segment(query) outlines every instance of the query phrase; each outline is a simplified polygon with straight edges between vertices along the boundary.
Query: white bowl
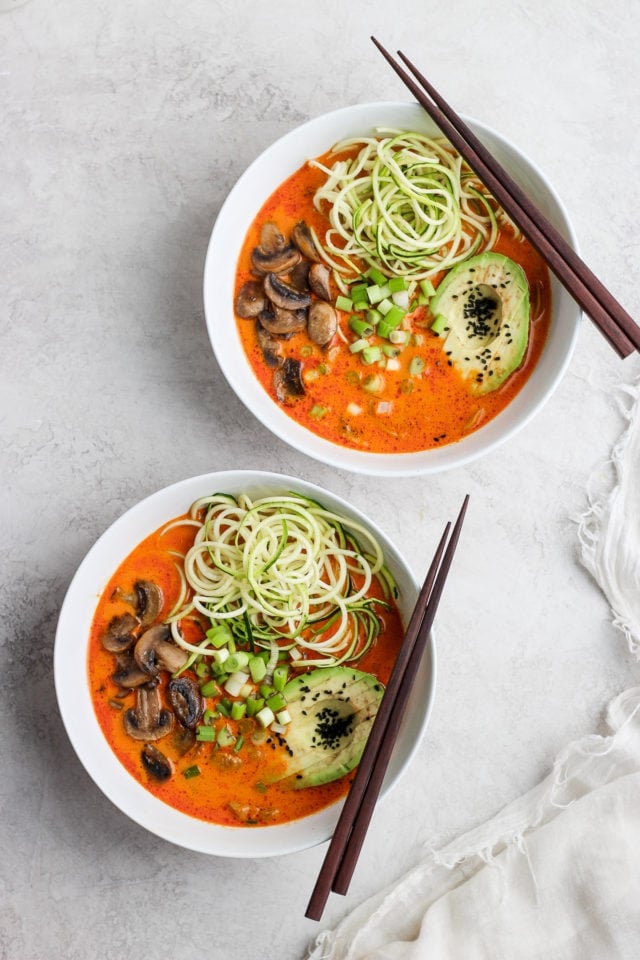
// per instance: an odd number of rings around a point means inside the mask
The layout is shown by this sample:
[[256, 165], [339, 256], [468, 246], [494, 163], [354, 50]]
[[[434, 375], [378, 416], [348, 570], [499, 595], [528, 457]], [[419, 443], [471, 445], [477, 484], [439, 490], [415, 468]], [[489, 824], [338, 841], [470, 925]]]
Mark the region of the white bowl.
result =
[[[560, 380], [571, 358], [580, 320], [580, 310], [558, 281], [552, 276], [553, 322], [543, 352], [525, 385], [502, 413], [472, 434], [449, 446], [410, 453], [385, 454], [357, 451], [319, 437], [293, 420], [266, 392], [254, 374], [244, 352], [234, 316], [234, 280], [239, 254], [248, 229], [263, 203], [282, 182], [308, 160], [327, 151], [336, 142], [348, 136], [371, 135], [376, 127], [388, 126], [438, 135], [437, 128], [418, 104], [385, 102], [355, 105], [320, 116], [289, 132], [262, 153], [240, 177], [221, 209], [211, 235], [204, 272], [204, 305], [209, 336], [218, 362], [228, 382], [247, 407], [270, 431], [301, 452], [338, 468], [373, 475], [413, 475], [431, 473], [463, 465], [491, 451], [521, 429], [545, 403]], [[467, 120], [477, 135], [526, 191], [574, 249], [577, 243], [564, 207], [541, 171], [501, 135], [480, 123]]]
[[[64, 724], [77, 755], [96, 784], [115, 805], [137, 823], [161, 837], [186, 848], [227, 857], [261, 857], [288, 853], [321, 843], [331, 836], [341, 808], [341, 802], [308, 817], [282, 825], [249, 828], [220, 826], [185, 815], [152, 795], [127, 772], [110, 748], [98, 724], [91, 701], [87, 673], [87, 651], [90, 628], [100, 594], [118, 566], [137, 544], [172, 518], [186, 512], [194, 500], [215, 491], [245, 492], [254, 497], [285, 490], [299, 491], [366, 525], [377, 536], [400, 591], [399, 608], [406, 624], [417, 596], [417, 584], [395, 547], [374, 523], [337, 496], [311, 483], [278, 474], [253, 471], [226, 471], [187, 479], [155, 493], [126, 512], [99, 539], [82, 562], [68, 590], [59, 619], [55, 643], [54, 669], [57, 697]], [[383, 788], [383, 794], [395, 783], [413, 756], [426, 727], [434, 695], [435, 673], [435, 645], [431, 636]]]

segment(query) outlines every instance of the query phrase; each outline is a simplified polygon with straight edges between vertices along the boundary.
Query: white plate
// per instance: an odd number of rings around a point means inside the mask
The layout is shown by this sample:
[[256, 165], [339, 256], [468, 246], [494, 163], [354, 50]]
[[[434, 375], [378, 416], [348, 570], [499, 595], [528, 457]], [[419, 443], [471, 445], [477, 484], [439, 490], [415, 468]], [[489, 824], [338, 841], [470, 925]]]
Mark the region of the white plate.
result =
[[[117, 520], [99, 539], [82, 562], [67, 592], [57, 627], [54, 661], [55, 684], [60, 711], [70, 740], [82, 764], [104, 794], [125, 814], [142, 826], [166, 840], [196, 851], [230, 857], [258, 857], [289, 853], [327, 840], [332, 834], [342, 804], [337, 804], [311, 816], [283, 825], [250, 828], [218, 826], [183, 814], [152, 795], [127, 772], [110, 748], [98, 724], [91, 701], [87, 671], [88, 635], [99, 598], [112, 574], [136, 545], [166, 522], [186, 512], [197, 498], [218, 491], [248, 494], [253, 497], [290, 489], [307, 495], [367, 526], [377, 537], [400, 590], [400, 609], [406, 624], [417, 595], [417, 584], [395, 547], [375, 524], [340, 498], [316, 485], [279, 474], [254, 471], [227, 471], [190, 478], [162, 490], [139, 503]], [[435, 680], [435, 646], [431, 636], [383, 789], [384, 793], [395, 783], [413, 756], [426, 727], [433, 700]]]
[[[438, 130], [418, 104], [385, 102], [355, 105], [313, 119], [282, 137], [259, 156], [238, 180], [221, 209], [211, 235], [204, 272], [204, 302], [208, 333], [218, 362], [228, 382], [250, 411], [273, 433], [299, 451], [338, 468], [373, 475], [411, 475], [431, 473], [460, 466], [486, 454], [520, 430], [546, 402], [561, 379], [573, 352], [581, 311], [561, 285], [552, 277], [553, 321], [544, 351], [528, 380], [509, 406], [488, 424], [458, 442], [441, 448], [405, 454], [378, 454], [349, 449], [319, 437], [290, 418], [266, 392], [251, 369], [240, 340], [233, 308], [234, 280], [239, 254], [248, 229], [264, 202], [282, 182], [308, 160], [325, 152], [336, 142], [348, 136], [372, 135], [376, 127], [387, 126], [437, 135]], [[564, 207], [541, 171], [501, 135], [476, 121], [468, 120], [469, 125], [575, 249], [577, 243]]]

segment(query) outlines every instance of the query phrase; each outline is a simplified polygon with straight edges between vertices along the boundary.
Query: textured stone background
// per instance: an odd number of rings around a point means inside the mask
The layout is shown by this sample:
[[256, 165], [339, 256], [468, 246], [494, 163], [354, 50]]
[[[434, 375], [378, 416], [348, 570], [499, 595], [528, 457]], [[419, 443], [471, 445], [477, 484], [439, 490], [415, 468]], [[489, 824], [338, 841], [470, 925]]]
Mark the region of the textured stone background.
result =
[[136, 0], [32, 0], [0, 17], [2, 336], [0, 390], [2, 439], [0, 701], [0, 959], [5, 960], [104, 960], [208, 957], [247, 960], [299, 957], [319, 927], [302, 916], [325, 849], [256, 862], [214, 859], [172, 846], [133, 824], [105, 799], [80, 766], [61, 725], [52, 684], [52, 647], [58, 611], [75, 568], [98, 535], [129, 506], [169, 482], [226, 466], [281, 470], [320, 482], [377, 517], [421, 577], [439, 530], [468, 490], [473, 497], [462, 552], [439, 616], [439, 681], [433, 719], [413, 765], [376, 814], [348, 899], [332, 898], [322, 924], [333, 921], [416, 861], [423, 843], [439, 845], [489, 816], [540, 779], [565, 741], [595, 729], [608, 699], [640, 678], [596, 588], [577, 561], [574, 517], [586, 507], [587, 477], [604, 462], [621, 426], [616, 387], [638, 375], [638, 361], [620, 362], [587, 323], [567, 377], [535, 422], [489, 459], [442, 477], [389, 481], [353, 476], [316, 464], [267, 435], [223, 380], [208, 346], [201, 301], [201, 276], [209, 231], [226, 193], [251, 160], [291, 126], [335, 107], [368, 100], [408, 98], [370, 43], [369, 33], [415, 57], [455, 105], [512, 138], [549, 175], [575, 223], [583, 254], [630, 310], [639, 314], [637, 211], [640, 207], [637, 49], [640, 8], [628, 0], [570, 2], [449, 0], [445, 12], [417, 0], [296, 3], [255, 0]]

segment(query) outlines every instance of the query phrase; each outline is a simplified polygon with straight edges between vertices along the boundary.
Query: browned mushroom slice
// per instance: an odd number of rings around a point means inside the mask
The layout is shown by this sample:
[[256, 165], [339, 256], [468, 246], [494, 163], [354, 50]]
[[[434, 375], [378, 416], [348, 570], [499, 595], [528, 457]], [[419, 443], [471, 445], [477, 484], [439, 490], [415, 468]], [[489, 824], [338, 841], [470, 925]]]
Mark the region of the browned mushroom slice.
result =
[[127, 655], [117, 657], [117, 667], [116, 672], [111, 676], [114, 682], [126, 691], [131, 690], [149, 681], [149, 674], [140, 668], [130, 653], [125, 654]]
[[270, 334], [276, 336], [286, 336], [299, 332], [305, 328], [307, 324], [307, 316], [305, 310], [301, 309], [295, 311], [282, 309], [282, 308], [275, 306], [271, 312], [264, 311], [260, 315], [260, 324]]
[[265, 308], [266, 300], [262, 283], [259, 281], [255, 280], [246, 282], [240, 289], [236, 298], [235, 305], [235, 310], [238, 316], [242, 318], [252, 318], [256, 316]]
[[290, 398], [305, 395], [305, 390], [301, 375], [301, 370], [302, 366], [300, 361], [293, 358], [287, 358], [282, 365], [274, 373], [274, 386], [277, 398], [279, 401], [283, 402]]
[[308, 292], [310, 288], [309, 283], [309, 275], [311, 264], [307, 259], [301, 259], [299, 263], [289, 272], [289, 281], [292, 287], [299, 291]]
[[271, 367], [278, 367], [282, 362], [282, 347], [280, 342], [265, 330], [259, 322], [256, 326], [257, 339], [267, 365]]
[[136, 609], [136, 613], [143, 627], [148, 626], [157, 620], [161, 612], [163, 604], [163, 595], [160, 587], [151, 581], [145, 580], [139, 580], [134, 584], [134, 588], [137, 600]]
[[174, 720], [172, 712], [162, 709], [159, 691], [156, 682], [138, 688], [136, 696], [136, 706], [126, 711], [123, 718], [124, 729], [131, 738], [138, 740], [151, 741], [160, 739], [172, 730]]
[[136, 639], [135, 631], [138, 626], [138, 620], [132, 615], [127, 613], [113, 618], [102, 635], [101, 640], [103, 647], [110, 652], [115, 653], [123, 652], [127, 650], [132, 646]]
[[294, 311], [300, 309], [305, 309], [311, 302], [311, 298], [309, 294], [303, 291], [297, 290], [286, 283], [272, 272], [265, 276], [264, 285], [265, 294], [272, 304], [285, 310]]
[[167, 670], [173, 674], [182, 668], [188, 659], [188, 653], [170, 641], [171, 633], [170, 628], [165, 624], [158, 624], [145, 631], [137, 642], [134, 651], [134, 658], [139, 667], [149, 675], [154, 676], [161, 670]]
[[330, 342], [336, 333], [338, 324], [336, 311], [331, 305], [323, 301], [315, 301], [309, 309], [308, 326], [308, 334], [310, 339], [319, 346], [325, 346]]
[[312, 265], [309, 271], [308, 281], [311, 290], [324, 301], [330, 301], [332, 298], [330, 287], [330, 272], [327, 266], [321, 263], [317, 263]]
[[314, 238], [309, 227], [306, 222], [301, 220], [294, 227], [292, 231], [291, 238], [298, 249], [306, 258], [312, 261], [319, 262], [320, 258]]
[[141, 756], [143, 766], [152, 777], [161, 782], [168, 780], [172, 775], [174, 771], [174, 766], [171, 760], [168, 758], [152, 744], [148, 743], [143, 748]]
[[172, 679], [168, 685], [168, 696], [175, 715], [182, 725], [189, 728], [194, 728], [202, 716], [204, 709], [204, 702], [198, 685], [192, 678], [184, 676]]
[[251, 256], [252, 271], [261, 277], [269, 273], [281, 274], [290, 272], [300, 260], [300, 254], [296, 247], [287, 242], [275, 223], [268, 221], [262, 226], [259, 246], [253, 249]]
[[261, 225], [259, 246], [265, 254], [269, 255], [277, 253], [283, 250], [287, 244], [286, 239], [274, 221], [267, 221]]

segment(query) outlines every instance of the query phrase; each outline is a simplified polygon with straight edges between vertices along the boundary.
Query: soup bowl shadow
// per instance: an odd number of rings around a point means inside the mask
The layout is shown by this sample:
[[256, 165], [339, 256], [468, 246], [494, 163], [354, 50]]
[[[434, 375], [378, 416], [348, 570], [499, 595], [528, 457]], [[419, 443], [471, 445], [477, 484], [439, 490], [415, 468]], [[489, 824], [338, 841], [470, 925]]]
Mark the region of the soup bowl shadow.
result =
[[[436, 126], [417, 103], [381, 102], [350, 106], [318, 117], [289, 132], [263, 152], [241, 176], [223, 204], [213, 228], [206, 257], [203, 287], [205, 314], [210, 341], [220, 367], [232, 389], [263, 425], [298, 451], [340, 469], [372, 475], [403, 476], [430, 474], [461, 466], [487, 454], [516, 434], [545, 404], [563, 376], [572, 355], [580, 323], [580, 309], [556, 279], [552, 277], [552, 317], [550, 331], [538, 362], [521, 390], [502, 412], [476, 431], [447, 446], [408, 453], [375, 453], [348, 448], [320, 437], [291, 418], [274, 398], [268, 395], [253, 372], [242, 345], [234, 313], [234, 281], [239, 255], [249, 227], [265, 201], [285, 179], [301, 167], [307, 160], [325, 153], [335, 142], [348, 137], [372, 135], [378, 127], [414, 130], [430, 135], [439, 135]], [[575, 250], [576, 239], [565, 208], [544, 174], [506, 138], [482, 123], [468, 119], [471, 128], [520, 185]]]
[[[213, 473], [186, 479], [147, 497], [115, 521], [97, 541], [81, 563], [69, 587], [57, 623], [54, 656], [54, 678], [59, 709], [70, 740], [81, 763], [103, 793], [128, 817], [154, 834], [180, 846], [203, 853], [228, 857], [255, 858], [287, 854], [314, 846], [331, 838], [341, 807], [341, 801], [307, 817], [280, 825], [228, 827], [200, 820], [171, 807], [149, 792], [125, 769], [111, 749], [97, 721], [90, 694], [87, 664], [89, 635], [98, 600], [117, 567], [140, 542], [170, 520], [187, 512], [194, 500], [215, 492], [246, 493], [252, 498], [292, 490], [321, 502], [329, 509], [362, 523], [376, 536], [400, 591], [398, 605], [405, 625], [408, 621], [418, 593], [417, 583], [402, 556], [380, 528], [343, 499], [314, 484], [282, 474], [259, 471], [239, 470]], [[425, 732], [433, 702], [435, 686], [435, 641], [431, 634], [381, 793], [385, 795], [407, 768]]]

